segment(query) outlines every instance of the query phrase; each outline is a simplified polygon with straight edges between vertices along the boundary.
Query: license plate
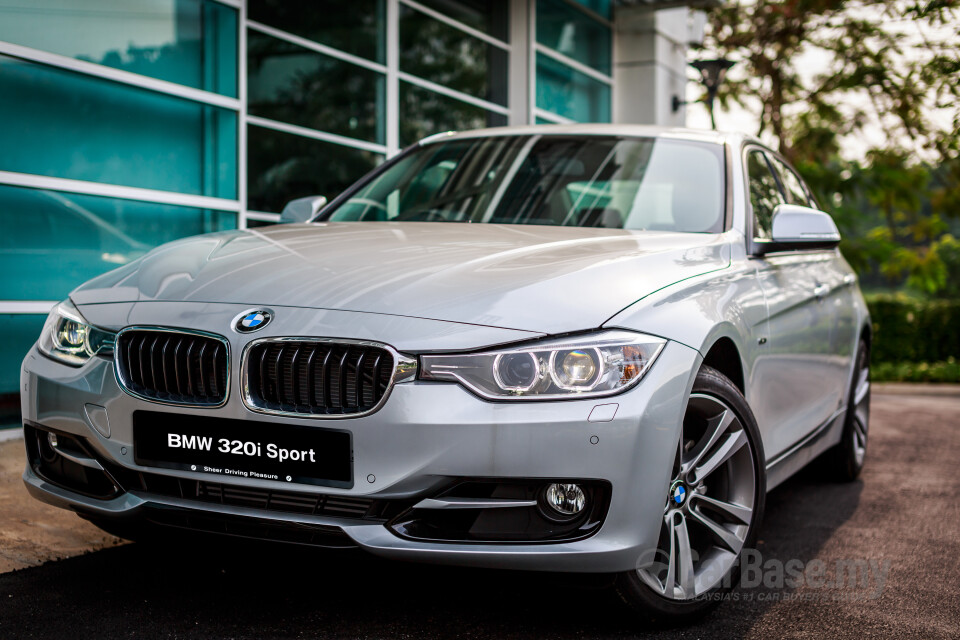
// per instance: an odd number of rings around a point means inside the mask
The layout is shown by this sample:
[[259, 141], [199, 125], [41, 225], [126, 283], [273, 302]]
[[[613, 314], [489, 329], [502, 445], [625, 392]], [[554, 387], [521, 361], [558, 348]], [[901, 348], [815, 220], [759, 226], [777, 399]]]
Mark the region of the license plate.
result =
[[351, 432], [333, 429], [135, 410], [133, 416], [134, 438], [134, 459], [138, 465], [200, 472], [225, 476], [347, 488], [353, 487]]

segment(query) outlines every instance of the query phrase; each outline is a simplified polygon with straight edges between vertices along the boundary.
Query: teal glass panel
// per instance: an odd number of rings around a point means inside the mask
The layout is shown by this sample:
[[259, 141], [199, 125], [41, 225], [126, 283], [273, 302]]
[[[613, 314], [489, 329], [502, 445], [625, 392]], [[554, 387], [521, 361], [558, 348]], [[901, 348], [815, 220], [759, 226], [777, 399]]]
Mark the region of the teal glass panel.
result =
[[507, 99], [507, 52], [482, 40], [468, 35], [462, 31], [402, 4], [400, 10], [400, 70], [460, 92], [505, 106]]
[[309, 2], [285, 0], [248, 0], [248, 15], [249, 19], [340, 50], [349, 53], [384, 64], [386, 58], [385, 15], [386, 0], [324, 0], [320, 2]]
[[506, 125], [506, 116], [422, 88], [405, 82], [400, 82], [400, 141], [403, 146], [410, 145], [427, 136], [448, 131], [458, 131]]
[[472, 28], [504, 41], [508, 40], [508, 21], [509, 5], [508, 0], [419, 0], [421, 4], [437, 11], [444, 15]]
[[324, 195], [330, 200], [376, 166], [382, 160], [383, 155], [255, 126], [248, 126], [248, 206], [251, 210], [279, 213], [287, 202], [293, 199], [313, 195]]
[[[19, 378], [21, 363], [29, 350], [39, 336], [46, 317], [45, 315], [0, 314], [0, 327], [2, 327], [4, 339], [0, 341], [0, 396], [7, 394], [16, 394], [19, 390]], [[13, 426], [3, 423], [0, 427]]]
[[0, 39], [13, 43], [233, 97], [237, 97], [237, 11], [213, 0], [96, 0], [84, 2], [73, 0], [0, 0]]
[[251, 30], [248, 35], [248, 110], [250, 114], [349, 137], [381, 143], [385, 142], [383, 121], [385, 110], [377, 106], [384, 103], [385, 81], [383, 74], [348, 63]]
[[605, 74], [612, 74], [612, 34], [610, 28], [562, 0], [537, 0], [536, 35], [539, 43]]
[[155, 246], [181, 237], [236, 227], [236, 214], [232, 213], [19, 187], [0, 185], [0, 274], [0, 300], [61, 300], [74, 288], [94, 277], [138, 258]]
[[536, 104], [538, 108], [581, 122], [610, 122], [611, 94], [610, 86], [592, 78], [542, 54], [538, 54], [536, 76]]
[[0, 170], [3, 170], [232, 199], [236, 199], [237, 145], [235, 112], [79, 74], [0, 56], [0, 120], [6, 124], [0, 137]]

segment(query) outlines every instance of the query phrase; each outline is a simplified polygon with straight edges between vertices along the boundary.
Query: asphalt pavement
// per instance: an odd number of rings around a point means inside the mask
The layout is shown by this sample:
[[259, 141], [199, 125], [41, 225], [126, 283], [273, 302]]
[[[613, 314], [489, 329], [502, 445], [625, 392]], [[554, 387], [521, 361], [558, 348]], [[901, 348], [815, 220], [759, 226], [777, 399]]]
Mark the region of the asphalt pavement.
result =
[[245, 544], [206, 546], [124, 544], [71, 515], [29, 500], [19, 481], [22, 441], [0, 443], [0, 572], [0, 633], [0, 638], [858, 638], [960, 638], [960, 395], [953, 392], [919, 395], [908, 390], [874, 395], [868, 463], [859, 482], [836, 484], [822, 480], [815, 468], [804, 472], [770, 493], [753, 572], [709, 618], [691, 626], [665, 630], [644, 629], [608, 591], [602, 578], [439, 567], [384, 561], [355, 551], [329, 552]]

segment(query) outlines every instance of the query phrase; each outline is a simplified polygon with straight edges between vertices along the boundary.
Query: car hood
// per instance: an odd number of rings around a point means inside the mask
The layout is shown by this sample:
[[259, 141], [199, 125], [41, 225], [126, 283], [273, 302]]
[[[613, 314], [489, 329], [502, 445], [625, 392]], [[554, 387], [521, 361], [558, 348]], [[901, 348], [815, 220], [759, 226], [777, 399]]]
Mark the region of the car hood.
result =
[[285, 225], [197, 236], [161, 246], [140, 259], [88, 282], [70, 295], [76, 304], [146, 301], [174, 301], [298, 307], [391, 314], [550, 333], [598, 328], [605, 320], [646, 295], [678, 281], [728, 266], [730, 254], [721, 235], [519, 225], [359, 222]]

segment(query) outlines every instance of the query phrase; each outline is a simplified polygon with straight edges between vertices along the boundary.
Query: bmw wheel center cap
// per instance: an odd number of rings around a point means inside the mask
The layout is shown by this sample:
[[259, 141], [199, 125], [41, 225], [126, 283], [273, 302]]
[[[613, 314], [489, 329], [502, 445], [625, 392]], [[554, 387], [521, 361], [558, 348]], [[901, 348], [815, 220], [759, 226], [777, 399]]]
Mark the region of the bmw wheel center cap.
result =
[[235, 324], [235, 330], [241, 333], [248, 333], [256, 331], [265, 327], [272, 319], [273, 315], [269, 310], [263, 309], [257, 309], [246, 312], [239, 317]]
[[671, 497], [675, 505], [679, 506], [683, 504], [685, 500], [687, 491], [683, 485], [678, 484], [673, 489]]

